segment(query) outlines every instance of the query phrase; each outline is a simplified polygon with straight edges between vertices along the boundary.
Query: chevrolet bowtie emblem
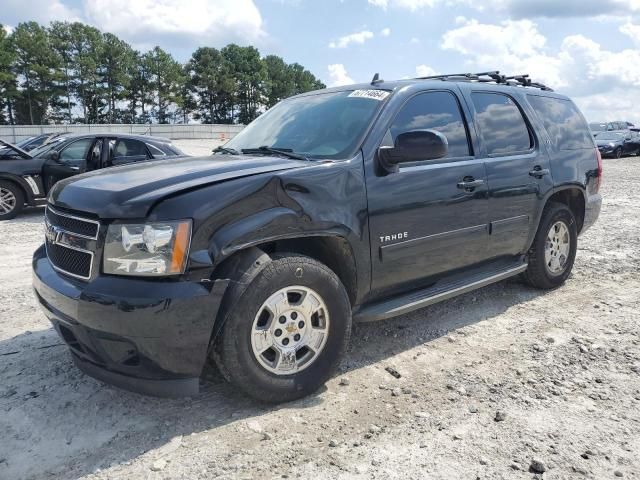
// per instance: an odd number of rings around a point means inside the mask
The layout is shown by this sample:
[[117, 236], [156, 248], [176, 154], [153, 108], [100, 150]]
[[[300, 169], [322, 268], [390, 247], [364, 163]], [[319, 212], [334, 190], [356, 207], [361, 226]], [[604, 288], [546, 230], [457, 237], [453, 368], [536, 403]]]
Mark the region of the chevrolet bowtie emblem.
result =
[[45, 222], [45, 236], [48, 241], [53, 244], [55, 244], [58, 240], [61, 233], [61, 231], [47, 222], [46, 220]]
[[296, 331], [297, 329], [295, 325], [293, 324], [291, 324], [287, 326], [286, 329], [288, 333], [292, 333]]

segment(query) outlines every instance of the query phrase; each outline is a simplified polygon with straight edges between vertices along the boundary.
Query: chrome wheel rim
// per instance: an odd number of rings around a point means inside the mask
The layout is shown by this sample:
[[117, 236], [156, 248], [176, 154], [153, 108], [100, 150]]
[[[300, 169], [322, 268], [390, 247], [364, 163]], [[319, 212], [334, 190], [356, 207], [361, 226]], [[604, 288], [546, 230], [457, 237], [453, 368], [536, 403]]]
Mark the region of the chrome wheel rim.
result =
[[263, 368], [276, 375], [288, 375], [299, 372], [307, 368], [315, 362], [324, 348], [328, 337], [330, 321], [328, 310], [322, 297], [312, 289], [301, 286], [290, 286], [277, 291], [264, 302], [256, 314], [251, 331], [251, 344], [253, 355]]
[[564, 272], [568, 261], [570, 249], [570, 237], [569, 230], [564, 222], [558, 221], [552, 225], [547, 235], [545, 247], [545, 264], [550, 273], [554, 275], [558, 275]]
[[3, 215], [7, 214], [14, 210], [16, 206], [16, 198], [12, 191], [8, 189], [4, 188], [0, 188], [0, 214]]

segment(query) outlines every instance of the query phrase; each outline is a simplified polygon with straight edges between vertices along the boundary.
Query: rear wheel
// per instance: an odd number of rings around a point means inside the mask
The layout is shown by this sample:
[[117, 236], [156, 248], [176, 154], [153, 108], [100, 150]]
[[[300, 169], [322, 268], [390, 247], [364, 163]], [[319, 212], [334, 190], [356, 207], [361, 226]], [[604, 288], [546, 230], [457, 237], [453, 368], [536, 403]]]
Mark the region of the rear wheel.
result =
[[242, 292], [236, 292], [236, 298], [222, 314], [225, 322], [222, 331], [215, 342], [213, 353], [217, 364], [225, 378], [254, 398], [270, 402], [290, 401], [307, 395], [318, 389], [334, 373], [347, 346], [351, 329], [351, 309], [347, 293], [337, 276], [326, 266], [310, 258], [293, 254], [274, 259], [258, 273]]
[[0, 182], [0, 220], [7, 220], [15, 218], [22, 210], [24, 206], [24, 194], [21, 188], [13, 183], [9, 182]]
[[527, 283], [537, 288], [548, 289], [556, 288], [564, 283], [570, 274], [573, 266], [577, 249], [577, 228], [574, 215], [566, 205], [552, 202], [545, 207], [539, 228], [528, 256], [528, 267], [524, 274], [524, 278]]

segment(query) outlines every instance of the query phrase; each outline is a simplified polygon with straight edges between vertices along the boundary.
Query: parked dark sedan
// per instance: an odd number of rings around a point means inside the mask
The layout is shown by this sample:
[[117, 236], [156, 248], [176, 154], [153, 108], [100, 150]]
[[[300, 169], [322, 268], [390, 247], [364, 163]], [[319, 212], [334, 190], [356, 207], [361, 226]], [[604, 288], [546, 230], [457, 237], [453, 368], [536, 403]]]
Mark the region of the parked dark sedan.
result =
[[10, 219], [18, 215], [25, 205], [37, 205], [45, 203], [47, 194], [56, 182], [65, 178], [82, 173], [107, 167], [148, 160], [163, 159], [186, 155], [165, 138], [115, 133], [64, 135], [56, 137], [40, 147], [28, 152], [21, 148], [0, 140], [2, 145], [0, 161], [0, 220]]
[[640, 154], [640, 132], [630, 131], [616, 132], [603, 132], [597, 135], [595, 139], [597, 145], [600, 152], [603, 157], [609, 157], [620, 158], [625, 155], [636, 155]]

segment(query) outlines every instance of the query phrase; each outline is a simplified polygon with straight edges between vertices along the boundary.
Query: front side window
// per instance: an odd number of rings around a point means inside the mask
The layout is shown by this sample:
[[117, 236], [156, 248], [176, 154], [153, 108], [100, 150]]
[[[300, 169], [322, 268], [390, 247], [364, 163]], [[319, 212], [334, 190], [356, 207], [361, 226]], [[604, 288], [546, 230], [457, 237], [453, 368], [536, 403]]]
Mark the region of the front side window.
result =
[[488, 155], [501, 155], [523, 153], [532, 148], [532, 140], [525, 121], [519, 108], [509, 96], [497, 93], [473, 92], [472, 99], [476, 112], [476, 121]]
[[594, 144], [588, 126], [580, 113], [573, 103], [569, 100], [533, 95], [528, 95], [529, 102], [542, 122], [549, 136], [552, 146], [557, 150], [569, 150], [593, 148]]
[[65, 147], [61, 150], [59, 159], [61, 163], [78, 164], [82, 163], [87, 157], [88, 151], [94, 142], [94, 138], [85, 138], [74, 142]]
[[286, 149], [310, 158], [319, 158], [338, 159], [351, 158], [359, 147], [366, 130], [390, 93], [380, 89], [372, 89], [312, 94], [291, 98], [281, 102], [260, 116], [228, 142], [225, 147], [240, 152], [265, 146], [277, 149]]
[[401, 133], [416, 130], [424, 130], [428, 129], [440, 132], [448, 139], [448, 152], [446, 158], [466, 157], [471, 155], [467, 133], [458, 102], [452, 93], [441, 91], [421, 93], [407, 101], [394, 120], [390, 128], [391, 141], [395, 143], [396, 137]]

